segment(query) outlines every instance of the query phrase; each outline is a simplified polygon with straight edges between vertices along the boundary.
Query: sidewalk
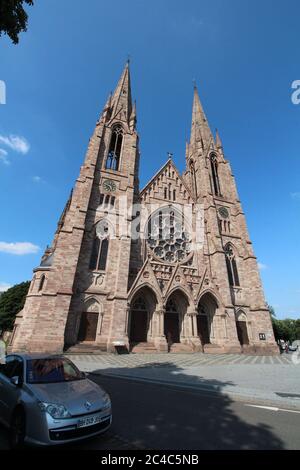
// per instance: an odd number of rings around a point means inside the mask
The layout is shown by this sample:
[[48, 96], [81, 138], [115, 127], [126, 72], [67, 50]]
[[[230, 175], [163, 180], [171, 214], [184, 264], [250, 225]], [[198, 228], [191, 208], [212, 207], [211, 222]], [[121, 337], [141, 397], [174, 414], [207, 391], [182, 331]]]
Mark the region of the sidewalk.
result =
[[268, 358], [251, 356], [227, 355], [207, 355], [165, 354], [117, 356], [112, 354], [92, 356], [71, 356], [71, 358], [82, 371], [96, 374], [157, 384], [210, 393], [217, 392], [248, 403], [272, 406], [285, 409], [300, 410], [300, 365], [294, 365], [289, 357], [279, 357], [272, 361]]

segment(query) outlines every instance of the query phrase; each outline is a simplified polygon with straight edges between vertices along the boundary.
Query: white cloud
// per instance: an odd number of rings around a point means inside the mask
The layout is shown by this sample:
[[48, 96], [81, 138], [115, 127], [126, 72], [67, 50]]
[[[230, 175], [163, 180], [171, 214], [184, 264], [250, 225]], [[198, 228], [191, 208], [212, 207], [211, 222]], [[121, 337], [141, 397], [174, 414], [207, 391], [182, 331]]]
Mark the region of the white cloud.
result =
[[261, 270], [266, 270], [268, 268], [267, 265], [266, 265], [262, 263], [258, 262], [258, 268]]
[[32, 179], [35, 183], [39, 183], [42, 182], [42, 178], [39, 176], [33, 176]]
[[300, 200], [300, 191], [296, 192], [294, 192], [290, 193], [291, 198], [295, 200]]
[[11, 149], [19, 153], [26, 154], [27, 154], [30, 148], [30, 146], [28, 142], [24, 137], [10, 134], [12, 135], [6, 136], [0, 135], [0, 143], [1, 143], [5, 145]]
[[7, 158], [8, 152], [5, 150], [1, 148], [0, 149], [0, 161], [6, 165], [9, 165], [10, 163], [9, 159]]
[[5, 283], [0, 282], [0, 292], [4, 292], [11, 287], [13, 286], [9, 285], [11, 284]]
[[24, 255], [28, 254], [37, 253], [40, 249], [40, 247], [29, 242], [16, 242], [14, 243], [0, 242], [0, 252], [9, 253], [9, 254], [18, 255]]

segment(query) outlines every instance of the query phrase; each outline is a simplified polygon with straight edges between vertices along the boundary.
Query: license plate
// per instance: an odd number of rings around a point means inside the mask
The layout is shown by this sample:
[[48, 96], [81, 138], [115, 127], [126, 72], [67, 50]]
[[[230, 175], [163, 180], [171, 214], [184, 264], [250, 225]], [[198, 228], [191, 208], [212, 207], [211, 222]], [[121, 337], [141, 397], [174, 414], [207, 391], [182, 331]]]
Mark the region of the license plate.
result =
[[79, 420], [77, 426], [80, 427], [85, 427], [94, 425], [100, 423], [102, 419], [101, 416], [97, 415], [98, 416], [88, 417], [84, 418]]

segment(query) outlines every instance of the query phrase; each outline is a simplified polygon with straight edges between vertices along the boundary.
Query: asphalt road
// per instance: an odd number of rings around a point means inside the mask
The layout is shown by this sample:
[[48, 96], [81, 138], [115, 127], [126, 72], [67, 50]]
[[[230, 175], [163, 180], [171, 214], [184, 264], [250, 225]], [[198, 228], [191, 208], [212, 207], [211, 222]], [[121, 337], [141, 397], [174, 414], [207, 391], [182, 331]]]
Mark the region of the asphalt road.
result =
[[[164, 450], [168, 449], [179, 450], [252, 449], [300, 449], [300, 413], [254, 407], [239, 401], [234, 401], [220, 393], [212, 394], [204, 392], [180, 390], [160, 385], [138, 383], [122, 379], [94, 376], [93, 380], [102, 384], [111, 395], [113, 406], [113, 425], [108, 433], [95, 439], [67, 446], [73, 449], [107, 449], [111, 450], [142, 449]], [[0, 449], [7, 448], [6, 431], [0, 427]]]

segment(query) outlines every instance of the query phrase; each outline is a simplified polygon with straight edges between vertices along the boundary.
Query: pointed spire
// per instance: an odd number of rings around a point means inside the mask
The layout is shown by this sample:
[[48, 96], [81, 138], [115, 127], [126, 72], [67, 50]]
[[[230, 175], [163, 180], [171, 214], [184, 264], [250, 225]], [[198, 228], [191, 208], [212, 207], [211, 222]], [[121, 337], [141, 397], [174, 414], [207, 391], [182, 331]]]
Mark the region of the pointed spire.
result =
[[112, 95], [111, 91], [110, 93], [103, 109], [102, 112], [99, 117], [97, 124], [98, 125], [109, 119], [111, 106]]
[[129, 60], [127, 60], [126, 64], [117, 86], [113, 94], [111, 102], [112, 110], [111, 117], [119, 120], [126, 121], [128, 124], [132, 111], [132, 107], [131, 88], [130, 81]]
[[107, 111], [111, 106], [112, 96], [112, 92], [110, 92], [107, 99], [106, 103], [103, 109], [103, 113]]
[[218, 149], [222, 149], [223, 148], [221, 139], [219, 135], [218, 129], [216, 129], [216, 135], [215, 142]]
[[211, 131], [206, 117], [202, 106], [200, 101], [196, 84], [194, 82], [194, 96], [193, 100], [192, 121], [190, 143], [193, 147], [199, 143], [201, 146], [205, 147], [208, 145], [211, 138]]
[[135, 129], [137, 120], [136, 113], [136, 101], [134, 101], [134, 103], [130, 117], [130, 127], [131, 129]]
[[186, 139], [185, 154], [186, 160], [188, 160], [189, 156], [189, 143], [187, 139]]

